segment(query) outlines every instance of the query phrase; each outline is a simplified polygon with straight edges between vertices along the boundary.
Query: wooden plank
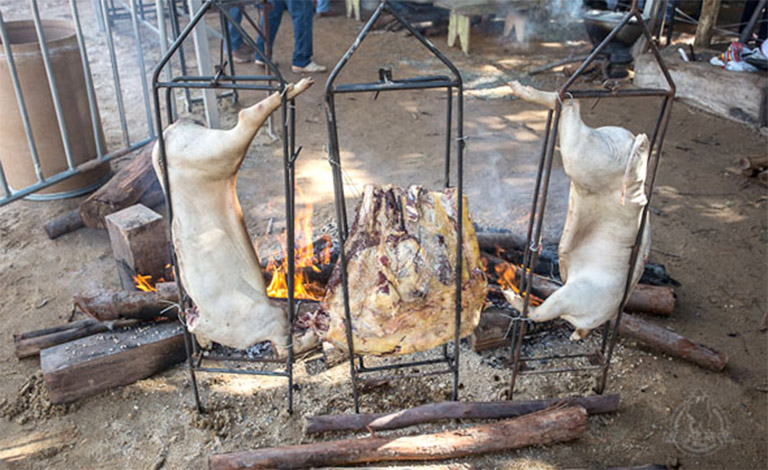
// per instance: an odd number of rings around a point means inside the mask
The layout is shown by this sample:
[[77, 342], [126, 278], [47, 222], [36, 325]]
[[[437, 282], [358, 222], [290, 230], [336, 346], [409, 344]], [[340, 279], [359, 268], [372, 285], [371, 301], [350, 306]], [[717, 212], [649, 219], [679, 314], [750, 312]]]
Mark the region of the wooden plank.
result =
[[177, 322], [136, 326], [108, 333], [98, 334], [43, 350], [40, 355], [43, 377], [49, 392], [49, 398], [53, 404], [65, 403], [96, 394], [114, 387], [129, 384], [162, 371], [184, 360], [186, 356], [184, 344], [182, 325]]
[[15, 356], [20, 359], [39, 355], [40, 351], [48, 348], [94, 334], [104, 332], [122, 326], [127, 326], [126, 323], [136, 323], [129, 320], [125, 321], [123, 320], [116, 322], [105, 323], [92, 319], [84, 320], [42, 330], [33, 331], [13, 336], [15, 345]]

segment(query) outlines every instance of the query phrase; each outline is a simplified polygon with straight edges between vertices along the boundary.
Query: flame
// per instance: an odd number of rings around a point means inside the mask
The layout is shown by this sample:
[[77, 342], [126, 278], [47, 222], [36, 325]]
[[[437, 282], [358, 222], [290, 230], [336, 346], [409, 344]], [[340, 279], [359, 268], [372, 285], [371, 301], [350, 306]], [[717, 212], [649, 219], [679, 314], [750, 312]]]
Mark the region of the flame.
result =
[[[313, 205], [309, 204], [297, 210], [295, 225], [295, 235], [294, 258], [295, 262], [294, 283], [294, 299], [322, 300], [324, 291], [322, 287], [309, 282], [306, 275], [307, 270], [310, 269], [316, 272], [322, 272], [317, 264], [329, 264], [331, 257], [331, 248], [330, 239], [319, 256], [315, 259], [314, 247], [312, 239], [314, 231], [312, 223]], [[272, 278], [266, 290], [269, 297], [276, 298], [287, 298], [288, 290], [286, 279], [287, 266], [281, 261], [288, 259], [286, 245], [286, 235], [284, 231], [279, 237], [282, 255], [282, 260], [278, 261], [274, 258], [270, 259], [266, 268], [267, 272], [272, 273]]]
[[[524, 296], [520, 291], [519, 286], [518, 273], [518, 269], [522, 269], [508, 263], [500, 263], [495, 266], [495, 271], [498, 277], [497, 282], [502, 288], [514, 291], [516, 294]], [[538, 306], [544, 301], [535, 295], [531, 295], [530, 304], [533, 306]]]
[[[156, 288], [154, 286], [155, 282], [152, 282], [152, 275], [144, 275], [138, 274], [133, 276], [133, 280], [137, 289], [146, 292], [156, 292]], [[164, 282], [161, 278], [158, 282]]]

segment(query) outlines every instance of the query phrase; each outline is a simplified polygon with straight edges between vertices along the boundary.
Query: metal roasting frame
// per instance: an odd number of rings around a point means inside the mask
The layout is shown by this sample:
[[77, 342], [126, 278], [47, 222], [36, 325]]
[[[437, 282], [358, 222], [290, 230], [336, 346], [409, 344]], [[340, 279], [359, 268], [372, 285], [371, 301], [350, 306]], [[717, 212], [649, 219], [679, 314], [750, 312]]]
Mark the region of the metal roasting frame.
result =
[[[463, 219], [463, 157], [465, 142], [463, 131], [463, 82], [458, 70], [432, 43], [425, 38], [385, 0], [382, 0], [353, 43], [331, 72], [325, 86], [325, 107], [329, 139], [329, 161], [333, 175], [334, 197], [338, 240], [341, 248], [339, 255], [344, 304], [346, 338], [349, 354], [349, 363], [355, 412], [359, 414], [359, 374], [381, 372], [412, 367], [445, 363], [447, 368], [434, 371], [409, 373], [407, 377], [446, 374], [453, 374], [452, 400], [458, 400], [461, 311], [461, 290]], [[349, 301], [349, 291], [346, 259], [343, 247], [348, 235], [348, 228], [336, 114], [335, 96], [339, 94], [410, 90], [423, 90], [444, 88], [447, 92], [447, 117], [445, 159], [445, 188], [450, 187], [451, 149], [453, 142], [451, 137], [453, 93], [457, 89], [456, 117], [457, 123], [457, 190], [458, 222], [456, 262], [455, 327], [453, 353], [449, 353], [447, 342], [442, 347], [442, 358], [398, 363], [372, 367], [366, 366], [362, 355], [355, 356], [352, 334], [353, 329]], [[393, 80], [391, 70], [379, 69], [379, 82], [334, 85], [336, 78], [369, 33], [374, 24], [384, 12], [389, 13], [409, 31], [413, 36], [448, 68], [453, 76], [429, 76]], [[387, 378], [395, 379], [399, 377], [394, 375]]]
[[[631, 291], [632, 275], [639, 256], [639, 250], [643, 233], [647, 224], [649, 210], [665, 135], [669, 121], [676, 88], [668, 69], [638, 7], [638, 0], [633, 0], [630, 10], [604, 40], [595, 48], [574, 73], [557, 91], [558, 97], [554, 109], [548, 112], [544, 141], [539, 162], [524, 252], [523, 279], [520, 288], [524, 298], [522, 321], [515, 321], [511, 332], [512, 370], [508, 399], [512, 399], [518, 376], [532, 374], [545, 374], [601, 370], [600, 376], [594, 391], [601, 395], [605, 389], [611, 360], [618, 336], [618, 332], [624, 307]], [[529, 304], [533, 281], [533, 272], [541, 246], [541, 236], [553, 158], [563, 100], [568, 99], [609, 98], [621, 98], [626, 97], [661, 98], [661, 105], [651, 136], [649, 148], [649, 162], [645, 187], [647, 202], [642, 212], [640, 224], [629, 260], [626, 283], [616, 320], [605, 324], [600, 349], [593, 353], [522, 357], [521, 350], [525, 335]], [[618, 90], [575, 90], [571, 88], [607, 45], [632, 18], [636, 18], [665, 79], [669, 87], [667, 90], [646, 88]], [[589, 366], [575, 366], [526, 371], [521, 369], [521, 362], [571, 361], [575, 359], [593, 359], [597, 364]]]
[[[288, 100], [285, 93], [287, 83], [267, 53], [260, 51], [253, 39], [227, 12], [228, 7], [240, 2], [236, 0], [205, 0], [200, 9], [195, 12], [189, 23], [164, 55], [154, 70], [152, 78], [152, 85], [157, 138], [166, 203], [169, 231], [172, 235], [173, 208], [172, 203], [173, 192], [169, 180], [166, 163], [166, 149], [163, 131], [160, 90], [165, 89], [165, 108], [169, 125], [175, 120], [172, 111], [172, 94], [174, 90], [195, 89], [254, 90], [281, 93], [283, 163], [286, 207], [286, 253], [294, 254], [295, 175], [294, 165], [302, 147], [295, 148], [295, 100]], [[181, 49], [184, 42], [209, 11], [217, 11], [222, 27], [232, 24], [247, 44], [253, 48], [267, 67], [269, 75], [236, 76], [229, 45], [229, 35], [225, 34], [229, 56], [229, 76], [221, 64], [213, 76], [199, 76], [183, 75], [168, 79], [161, 79], [161, 73], [175, 52]], [[175, 253], [171, 247], [171, 257], [181, 301], [179, 316], [184, 326], [184, 338], [196, 406], [199, 412], [203, 412], [196, 379], [196, 372], [203, 372], [285, 377], [287, 381], [288, 413], [293, 412], [293, 372], [294, 354], [292, 344], [292, 326], [295, 319], [294, 278], [295, 260], [293, 255], [287, 255], [287, 308], [290, 327], [288, 335], [288, 350], [286, 359], [251, 358], [240, 352], [233, 355], [206, 354], [199, 350], [193, 334], [187, 330], [184, 315], [184, 310], [192, 304], [183, 288]], [[222, 367], [204, 367], [203, 360], [272, 364], [284, 363], [284, 370], [258, 370]]]

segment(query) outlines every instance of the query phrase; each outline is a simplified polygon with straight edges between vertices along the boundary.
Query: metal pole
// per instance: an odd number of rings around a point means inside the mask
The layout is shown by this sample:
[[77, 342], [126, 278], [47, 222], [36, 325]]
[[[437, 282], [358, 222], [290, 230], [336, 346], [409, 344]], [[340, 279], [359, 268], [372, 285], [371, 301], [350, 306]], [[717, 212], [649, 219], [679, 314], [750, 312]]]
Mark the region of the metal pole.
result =
[[[4, 46], [6, 57], [14, 88], [20, 113], [24, 127], [35, 171], [39, 182], [45, 181], [42, 171], [38, 153], [32, 132], [28, 114], [24, 99], [22, 90], [11, 48], [11, 44], [8, 36], [5, 22], [0, 11], [0, 37]], [[10, 193], [5, 176], [0, 166], [0, 176], [2, 179], [0, 182], [6, 197], [10, 196]]]
[[45, 70], [49, 85], [57, 119], [68, 168], [73, 171], [75, 167], [72, 158], [70, 144], [65, 120], [61, 104], [59, 98], [56, 83], [43, 29], [41, 22], [37, 0], [30, 0], [33, 14], [34, 23], [42, 55]]
[[[198, 72], [202, 75], [212, 75], [212, 66], [204, 17], [193, 31], [194, 43], [198, 65]], [[210, 128], [220, 128], [220, 122], [215, 91], [211, 89], [203, 90], [203, 100], [207, 123]], [[201, 0], [188, 0], [190, 15], [194, 14], [202, 7]]]
[[458, 221], [457, 232], [455, 296], [455, 327], [454, 350], [454, 360], [453, 369], [454, 379], [452, 399], [458, 401], [459, 366], [460, 350], [460, 339], [462, 311], [462, 273], [463, 251], [463, 223], [464, 219], [463, 192], [463, 158], [465, 143], [465, 139], [463, 127], [463, 84], [460, 83], [458, 87], [457, 106], [457, 190], [458, 194], [457, 207]]
[[90, 114], [96, 148], [97, 156], [98, 160], [103, 160], [103, 153], [104, 145], [101, 138], [100, 125], [96, 99], [94, 89], [87, 52], [86, 45], [83, 36], [76, 0], [70, 0], [71, 9], [76, 30], [76, 34], [81, 54], [84, 75], [85, 77], [87, 94]]
[[[155, 6], [158, 25], [158, 32], [160, 40], [161, 54], [165, 54], [168, 49], [168, 39], [166, 25], [164, 2], [167, 0], [156, 0]], [[172, 121], [176, 119], [175, 93], [171, 92], [174, 99], [169, 100]], [[165, 71], [166, 81], [172, 81], [172, 71], [169, 66]], [[169, 0], [172, 2], [176, 0]]]
[[115, 95], [117, 103], [118, 114], [120, 121], [123, 139], [126, 146], [130, 146], [130, 136], [128, 130], [119, 75], [118, 65], [113, 40], [111, 23], [108, 14], [110, 10], [105, 0], [101, 0], [101, 10], [104, 17], [104, 22], [106, 30], [106, 38], [110, 59], [114, 85], [115, 87]]
[[136, 9], [136, 0], [130, 0], [131, 12], [131, 17], [133, 25], [134, 34], [137, 53], [137, 64], [139, 69], [140, 79], [144, 100], [147, 123], [150, 137], [154, 137], [155, 133], [152, 121], [152, 117], [146, 73], [143, 51], [139, 28], [139, 22]]

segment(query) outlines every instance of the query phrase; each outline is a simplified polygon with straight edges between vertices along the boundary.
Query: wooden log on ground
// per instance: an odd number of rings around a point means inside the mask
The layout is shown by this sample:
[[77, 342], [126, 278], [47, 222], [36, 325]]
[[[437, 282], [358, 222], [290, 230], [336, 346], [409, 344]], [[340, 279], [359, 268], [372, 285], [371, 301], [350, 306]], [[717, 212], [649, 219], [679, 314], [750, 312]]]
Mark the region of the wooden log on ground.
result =
[[612, 395], [578, 396], [563, 398], [509, 401], [483, 402], [445, 402], [433, 403], [391, 413], [325, 415], [308, 417], [305, 432], [309, 434], [336, 431], [374, 431], [400, 428], [451, 419], [488, 419], [511, 418], [543, 410], [561, 404], [582, 406], [589, 414], [598, 414], [614, 412], [619, 409], [620, 397], [617, 393]]
[[178, 322], [162, 323], [136, 326], [113, 332], [93, 335], [41, 351], [41, 367], [51, 403], [56, 404], [71, 402], [81, 398], [93, 395], [117, 386], [126, 385], [160, 372], [186, 359], [182, 327]]
[[362, 439], [342, 440], [262, 449], [226, 454], [214, 454], [209, 459], [209, 470], [304, 468], [386, 461], [438, 460], [510, 450], [532, 445], [540, 445], [573, 440], [581, 436], [586, 428], [588, 415], [585, 409], [579, 406], [568, 406], [526, 415], [496, 423], [432, 434], [390, 438], [373, 437]]
[[80, 210], [78, 208], [53, 218], [46, 222], [43, 227], [49, 239], [55, 239], [65, 234], [69, 233], [85, 226], [80, 215]]
[[[478, 231], [477, 236], [480, 249], [485, 253], [492, 255], [497, 255], [498, 249], [502, 250], [502, 258], [521, 265], [526, 238], [511, 232], [487, 231]], [[555, 278], [560, 277], [557, 247], [550, 247], [544, 246], [540, 251], [537, 264], [534, 268], [534, 273]], [[646, 263], [640, 283], [661, 286], [680, 286], [678, 282], [669, 276], [664, 266], [656, 263]]]
[[[699, 343], [694, 342], [680, 335], [630, 314], [624, 312], [619, 329], [619, 334], [674, 357], [693, 363], [710, 370], [717, 371], [723, 370], [728, 360], [727, 354], [719, 352]], [[481, 314], [480, 322], [473, 335], [471, 342], [473, 349], [477, 352], [488, 349], [510, 345], [510, 338], [506, 336], [511, 318], [498, 309], [488, 309]]]
[[[85, 225], [80, 214], [80, 208], [78, 208], [53, 218], [46, 222], [43, 227], [49, 239], [55, 239], [61, 236], [84, 227]], [[165, 198], [159, 186], [153, 186], [146, 192], [142, 196], [139, 200], [140, 203], [149, 208], [154, 208], [165, 202]]]
[[144, 194], [151, 190], [162, 192], [152, 166], [152, 153], [155, 141], [153, 140], [140, 149], [132, 161], [124, 166], [104, 185], [81, 204], [80, 213], [83, 222], [86, 226], [94, 228], [105, 228], [105, 216], [138, 203]]
[[739, 162], [739, 166], [744, 176], [754, 176], [768, 168], [768, 156], [746, 156], [741, 158]]
[[763, 186], [768, 186], [768, 170], [764, 170], [757, 174], [757, 176], [759, 181]]
[[83, 312], [95, 319], [103, 322], [121, 319], [131, 319], [150, 320], [162, 315], [163, 310], [168, 317], [175, 317], [177, 313], [176, 308], [168, 308], [178, 301], [178, 291], [174, 283], [161, 283], [156, 285], [157, 292], [130, 291], [124, 290], [110, 290], [104, 289], [85, 292], [73, 296], [74, 303]]
[[169, 277], [170, 271], [170, 248], [168, 238], [168, 227], [164, 218], [159, 214], [141, 204], [137, 204], [104, 217], [113, 253], [122, 287], [129, 290], [135, 287], [135, 275], [148, 275], [155, 281]]
[[[673, 290], [667, 287], [638, 284], [631, 294], [625, 307], [627, 311], [638, 313], [644, 313], [667, 316], [671, 315], [674, 309], [675, 299]], [[562, 286], [558, 283], [548, 278], [533, 274], [533, 294], [541, 298], [547, 298]], [[516, 279], [520, 279], [522, 268], [502, 260], [492, 255], [485, 254], [485, 258], [487, 262], [488, 272], [496, 274], [497, 266], [503, 269], [514, 269]]]
[[103, 323], [93, 319], [87, 319], [55, 327], [14, 335], [15, 353], [16, 357], [20, 359], [39, 355], [41, 350], [91, 335], [134, 324], [136, 322], [131, 320]]
[[694, 342], [683, 336], [668, 330], [662, 327], [625, 313], [622, 317], [619, 327], [620, 335], [630, 338], [670, 355], [693, 363], [710, 370], [718, 372], [723, 370], [727, 364], [728, 360], [727, 354], [715, 350], [699, 343]]

